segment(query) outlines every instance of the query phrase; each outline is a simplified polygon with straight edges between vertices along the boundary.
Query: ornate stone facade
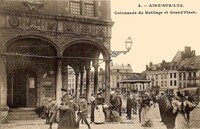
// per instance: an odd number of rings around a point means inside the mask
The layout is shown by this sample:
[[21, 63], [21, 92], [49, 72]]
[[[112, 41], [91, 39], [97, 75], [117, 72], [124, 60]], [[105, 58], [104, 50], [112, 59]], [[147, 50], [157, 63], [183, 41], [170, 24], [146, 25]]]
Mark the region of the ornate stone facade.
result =
[[[93, 1], [86, 12], [87, 6], [86, 8], [87, 1], [82, 0], [78, 2], [79, 7], [73, 9], [73, 0], [64, 1], [54, 0], [49, 1], [45, 0], [14, 1], [4, 0], [0, 2], [0, 51], [1, 69], [0, 74], [1, 82], [1, 119], [6, 121], [7, 112], [9, 108], [24, 106], [27, 107], [41, 107], [43, 99], [49, 99], [48, 93], [45, 98], [45, 93], [48, 92], [49, 87], [51, 92], [57, 93], [53, 96], [58, 102], [61, 95], [61, 88], [63, 87], [62, 80], [62, 71], [63, 65], [69, 65], [73, 67], [77, 77], [81, 71], [81, 69], [90, 67], [90, 62], [95, 62], [101, 52], [106, 65], [106, 79], [107, 91], [108, 93], [110, 88], [109, 79], [110, 44], [112, 21], [110, 15], [110, 0], [102, 1]], [[13, 84], [17, 80], [16, 72], [19, 73], [21, 72], [27, 75], [27, 80], [21, 80], [20, 84], [24, 81], [29, 81], [26, 86], [33, 89], [28, 89], [26, 93], [26, 102], [21, 102], [17, 103], [13, 102], [13, 97], [15, 94], [13, 90]], [[34, 98], [36, 95], [35, 104], [28, 102], [30, 98]], [[14, 78], [11, 84], [7, 82], [7, 77]], [[49, 55], [50, 50], [57, 52]], [[109, 101], [109, 94], [107, 93], [106, 100]], [[89, 9], [93, 11], [88, 13], [93, 16], [87, 15]], [[85, 85], [89, 88], [89, 83]], [[80, 10], [81, 14], [77, 14]], [[90, 72], [88, 68], [86, 72]], [[8, 90], [8, 94], [4, 91]], [[52, 86], [55, 88], [51, 90]], [[46, 89], [43, 88], [45, 85]], [[22, 77], [26, 77], [24, 76], [20, 75]]]

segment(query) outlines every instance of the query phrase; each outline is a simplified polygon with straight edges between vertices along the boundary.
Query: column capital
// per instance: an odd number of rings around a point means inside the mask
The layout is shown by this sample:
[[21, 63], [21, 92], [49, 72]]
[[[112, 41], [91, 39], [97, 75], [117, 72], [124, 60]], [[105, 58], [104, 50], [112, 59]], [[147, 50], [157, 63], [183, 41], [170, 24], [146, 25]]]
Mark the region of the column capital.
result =
[[90, 64], [86, 64], [85, 69], [86, 71], [90, 71], [91, 69], [90, 68]]
[[104, 63], [109, 63], [113, 60], [110, 59], [108, 59], [104, 61], [106, 62]]

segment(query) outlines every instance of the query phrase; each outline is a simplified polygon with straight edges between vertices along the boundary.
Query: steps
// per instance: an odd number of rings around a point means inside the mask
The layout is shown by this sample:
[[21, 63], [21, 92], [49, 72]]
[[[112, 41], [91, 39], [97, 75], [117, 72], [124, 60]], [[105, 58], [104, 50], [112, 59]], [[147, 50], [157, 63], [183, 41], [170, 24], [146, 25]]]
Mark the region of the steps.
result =
[[8, 115], [8, 119], [11, 120], [30, 120], [37, 119], [39, 118], [37, 114], [36, 113], [35, 108], [12, 108], [14, 109], [10, 109]]

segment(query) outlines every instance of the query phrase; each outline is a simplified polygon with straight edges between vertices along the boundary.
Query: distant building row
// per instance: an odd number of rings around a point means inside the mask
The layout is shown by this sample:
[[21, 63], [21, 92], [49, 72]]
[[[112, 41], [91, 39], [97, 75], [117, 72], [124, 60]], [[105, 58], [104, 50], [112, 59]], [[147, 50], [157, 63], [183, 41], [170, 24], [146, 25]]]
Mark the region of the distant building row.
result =
[[151, 61], [146, 67], [146, 71], [142, 72], [146, 74], [146, 78], [151, 80], [152, 81], [148, 85], [154, 92], [159, 93], [166, 92], [166, 91], [171, 94], [173, 94], [179, 89], [185, 88], [186, 89], [195, 89], [199, 87], [200, 85], [200, 56], [196, 56], [195, 51], [190, 49], [192, 48], [190, 47], [185, 47], [185, 51], [178, 51], [171, 62], [165, 62], [164, 59], [161, 63], [155, 64], [154, 65]]

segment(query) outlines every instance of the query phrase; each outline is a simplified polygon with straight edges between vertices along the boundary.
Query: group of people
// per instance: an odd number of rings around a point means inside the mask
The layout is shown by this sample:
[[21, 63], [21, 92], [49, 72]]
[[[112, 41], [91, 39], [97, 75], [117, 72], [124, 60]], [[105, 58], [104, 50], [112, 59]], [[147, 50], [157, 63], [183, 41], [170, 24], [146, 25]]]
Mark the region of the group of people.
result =
[[[167, 129], [187, 129], [189, 128], [190, 116], [190, 112], [196, 107], [198, 103], [194, 103], [194, 100], [189, 91], [179, 90], [175, 95], [161, 94], [161, 96], [155, 95], [148, 95], [150, 94], [146, 92], [142, 92], [139, 94], [134, 94], [134, 93], [126, 95], [126, 107], [127, 119], [131, 119], [131, 114], [135, 113], [134, 114], [138, 113], [139, 121], [143, 127], [151, 127], [153, 124], [152, 118], [156, 115], [152, 116], [152, 111], [154, 111], [150, 109], [156, 108], [158, 104], [158, 106], [159, 110], [155, 112], [159, 112], [159, 116], [156, 117], [160, 117], [161, 117], [161, 122], [162, 122], [166, 125]], [[121, 107], [115, 108], [115, 106], [114, 106], [114, 110], [118, 111], [120, 116], [121, 116]], [[116, 105], [116, 104], [112, 102], [115, 99], [111, 99], [111, 105]], [[121, 95], [115, 95], [114, 93], [115, 98], [119, 97]]]
[[198, 103], [194, 103], [194, 99], [193, 98], [189, 93], [188, 91], [180, 90], [175, 94], [177, 95], [172, 95], [168, 96], [167, 94], [162, 94], [162, 95], [159, 100], [159, 106], [161, 118], [162, 122], [167, 126], [167, 129], [189, 129], [190, 125], [190, 112], [196, 107]]
[[[161, 121], [166, 125], [167, 129], [189, 129], [190, 113], [194, 108], [196, 106], [193, 102], [193, 98], [190, 96], [189, 92], [180, 90], [174, 95], [161, 94], [161, 96], [150, 95], [146, 92], [143, 92], [137, 95], [135, 94], [126, 94], [126, 107], [127, 119], [131, 119], [131, 114], [138, 114], [139, 121], [143, 127], [152, 127], [153, 123], [150, 113], [150, 109], [155, 108], [157, 104], [159, 108], [158, 112], [160, 112]], [[78, 128], [81, 120], [88, 126], [88, 129], [91, 129], [90, 124], [93, 123], [99, 124], [105, 122], [106, 113], [104, 109], [107, 105], [104, 102], [104, 96], [103, 92], [95, 93], [92, 94], [89, 100], [91, 105], [90, 119], [90, 123], [89, 123], [87, 119], [88, 115], [88, 102], [83, 94], [78, 100], [75, 100], [73, 96], [69, 94], [63, 88], [62, 90], [67, 93], [62, 96], [60, 104], [56, 104], [56, 100], [51, 100], [46, 107], [46, 123], [50, 125], [50, 129], [51, 129], [54, 122], [58, 122], [58, 129], [73, 129]], [[112, 93], [110, 98], [111, 108], [111, 112], [110, 117], [120, 118], [122, 114], [122, 97], [116, 92]]]
[[81, 120], [88, 126], [88, 129], [90, 129], [91, 128], [89, 122], [87, 121], [88, 113], [88, 105], [87, 100], [86, 100], [84, 95], [80, 96], [81, 97], [77, 100], [75, 100], [73, 96], [67, 93], [67, 90], [63, 89], [62, 88], [63, 93], [64, 93], [61, 99], [61, 103], [56, 103], [56, 102], [54, 99], [52, 102], [52, 100], [47, 104], [45, 112], [46, 116], [46, 124], [50, 124], [50, 125], [49, 129], [52, 129], [52, 126], [54, 122], [58, 123], [58, 128], [56, 129], [75, 129], [79, 127], [79, 124]]
[[74, 129], [79, 128], [79, 124], [81, 120], [88, 126], [88, 129], [90, 129], [90, 123], [94, 123], [98, 124], [103, 123], [105, 122], [105, 118], [104, 105], [105, 107], [103, 94], [104, 93], [100, 92], [96, 94], [93, 93], [91, 96], [90, 100], [91, 106], [91, 114], [90, 116], [91, 118], [89, 123], [87, 119], [88, 117], [88, 102], [85, 97], [85, 95], [81, 95], [76, 101], [72, 95], [68, 93], [66, 89], [61, 89], [63, 92], [64, 93], [61, 99], [61, 103], [57, 104], [55, 100], [50, 99], [48, 104], [47, 104], [45, 109], [46, 123], [50, 125], [49, 129], [53, 129], [52, 128], [53, 123], [58, 123], [58, 128], [56, 129]]

